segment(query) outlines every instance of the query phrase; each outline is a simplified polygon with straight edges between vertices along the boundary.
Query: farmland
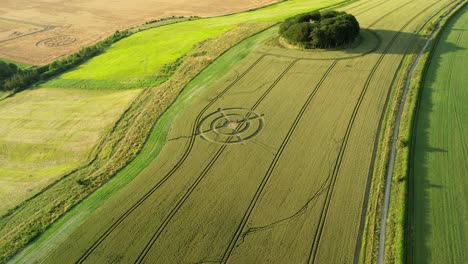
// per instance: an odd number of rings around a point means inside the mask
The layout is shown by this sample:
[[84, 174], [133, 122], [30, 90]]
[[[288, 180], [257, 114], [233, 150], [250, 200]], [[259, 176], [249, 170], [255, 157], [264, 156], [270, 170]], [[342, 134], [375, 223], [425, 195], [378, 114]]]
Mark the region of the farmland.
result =
[[0, 102], [0, 160], [2, 164], [0, 170], [0, 215], [4, 214], [6, 210], [15, 206], [23, 200], [31, 196], [64, 174], [85, 162], [105, 132], [109, 129], [137, 95], [140, 90], [132, 90], [116, 92], [90, 91], [67, 89], [44, 88], [45, 89], [27, 91], [6, 99]]
[[[198, 43], [217, 36], [234, 28], [239, 24], [246, 21], [247, 14], [239, 14], [220, 18], [216, 18], [192, 21], [155, 28], [135, 34], [115, 44], [105, 53], [77, 68], [40, 85], [40, 89], [29, 91], [27, 97], [23, 97], [21, 104], [10, 104], [9, 112], [26, 113], [19, 108], [35, 108], [39, 116], [43, 112], [49, 114], [51, 104], [35, 104], [35, 95], [40, 96], [42, 89], [73, 89], [82, 88], [79, 94], [91, 97], [97, 96], [95, 103], [99, 101], [101, 95], [110, 90], [149, 87], [160, 83], [161, 81], [157, 74], [162, 66], [173, 61], [187, 53]], [[45, 152], [48, 156], [47, 163], [62, 168], [51, 174], [47, 169], [40, 172], [35, 172], [40, 166], [31, 166], [27, 171], [32, 175], [36, 173], [43, 175], [49, 174], [49, 178], [42, 182], [51, 182], [60, 175], [72, 170], [85, 161], [90, 160], [89, 151], [95, 148], [95, 144], [90, 144], [82, 154], [77, 156], [73, 162], [67, 164], [63, 162], [63, 157], [52, 148], [52, 153]], [[288, 7], [289, 12], [296, 13], [304, 9], [319, 8], [334, 2], [323, 0], [311, 4], [304, 0], [299, 0], [292, 5], [288, 2], [277, 6], [272, 6], [248, 13], [253, 15], [250, 21], [273, 21], [281, 19], [284, 15], [279, 11], [281, 7]], [[31, 131], [20, 134], [14, 142], [4, 140], [3, 145], [5, 156], [15, 154], [15, 160], [25, 160], [23, 166], [27, 165], [27, 151], [14, 151], [17, 147], [16, 142], [28, 141], [27, 137], [37, 132], [32, 127]], [[90, 112], [77, 101], [68, 101], [69, 107], [78, 115], [87, 116]], [[34, 121], [38, 127], [47, 127], [50, 119], [37, 117]], [[68, 136], [64, 138], [55, 138], [64, 145], [73, 144], [74, 140]], [[57, 122], [67, 123], [73, 127], [65, 115], [56, 115]], [[10, 122], [5, 122], [3, 126], [5, 131], [11, 131], [17, 128]], [[111, 108], [107, 108], [110, 112], [104, 115], [115, 114], [111, 120], [117, 120], [119, 115], [122, 111], [111, 111]], [[105, 131], [100, 129], [105, 128], [109, 129], [110, 123], [96, 129], [101, 137]], [[27, 191], [31, 197], [43, 184], [36, 183], [38, 187]], [[19, 199], [15, 198], [4, 208], [11, 208]], [[23, 118], [29, 120], [31, 116], [18, 114], [15, 118], [19, 119]], [[33, 144], [23, 145], [24, 150], [30, 148]], [[49, 128], [49, 137], [53, 136], [53, 129]], [[147, 63], [142, 63], [143, 58], [147, 58]], [[135, 91], [126, 94], [137, 95]], [[52, 157], [61, 158], [60, 162]], [[105, 104], [112, 105], [112, 100]], [[225, 26], [220, 22], [227, 21]], [[97, 143], [97, 138], [91, 141]], [[49, 144], [55, 144], [54, 139]], [[54, 100], [61, 100], [58, 96]], [[87, 123], [92, 126], [93, 121]], [[118, 99], [114, 104], [119, 104]], [[6, 193], [1, 197], [7, 197]], [[167, 38], [168, 34], [172, 38]]]
[[[417, 38], [415, 31], [431, 16], [447, 5], [450, 1], [363, 1], [342, 8], [357, 17], [362, 29], [361, 37], [347, 48], [330, 51], [285, 50], [277, 42], [277, 26], [250, 39], [251, 53], [234, 65], [212, 64], [186, 87], [179, 100], [185, 100], [184, 107], [177, 108], [171, 118], [161, 118], [154, 130], [170, 125], [166, 135], [155, 141], [148, 141], [140, 155], [164, 142], [159, 154], [146, 168], [129, 165], [138, 176], [115, 193], [85, 220], [64, 222], [68, 233], [49, 243], [45, 238], [41, 252], [19, 257], [38, 259], [50, 263], [72, 261], [92, 263], [111, 262], [142, 262], [181, 263], [220, 262], [249, 263], [261, 262], [288, 263], [350, 263], [358, 257], [360, 228], [376, 136], [393, 80], [402, 59]], [[104, 56], [99, 56], [82, 67], [94, 67]], [[226, 53], [217, 60], [226, 64], [233, 62], [224, 57], [233, 55]], [[304, 1], [288, 1], [283, 4], [300, 6]]]
[[466, 104], [468, 97], [466, 70], [468, 39], [467, 31], [468, 23], [468, 9], [466, 5], [447, 24], [440, 36], [431, 55], [421, 90], [419, 105], [417, 109], [414, 138], [414, 150], [411, 161], [411, 176], [413, 182], [411, 192], [411, 236], [407, 236], [411, 250], [410, 261], [430, 263], [440, 263], [448, 260], [452, 263], [461, 263], [468, 258], [466, 239], [468, 235], [467, 217], [468, 211], [466, 202], [468, 198], [466, 192], [468, 187], [466, 177], [468, 173], [468, 155], [467, 130], [468, 108]]
[[291, 15], [324, 7], [342, 2], [342, 0], [321, 0], [315, 1], [301, 0], [283, 2], [278, 4], [254, 11], [227, 16], [184, 22], [156, 28], [144, 31], [122, 40], [115, 44], [105, 53], [95, 58], [75, 69], [43, 85], [45, 87], [105, 88], [118, 85], [126, 87], [146, 87], [159, 84], [159, 70], [163, 65], [173, 62], [191, 50], [193, 46], [207, 39], [212, 38], [242, 23], [267, 22], [277, 22]]
[[205, 0], [196, 2], [184, 0], [177, 0], [173, 1], [161, 0], [151, 1], [147, 0], [125, 1], [120, 0], [116, 1], [106, 0], [102, 1], [80, 0], [61, 2], [50, 0], [29, 1], [23, 0], [16, 1], [3, 1], [0, 7], [0, 57], [20, 62], [37, 65], [48, 63], [53, 60], [76, 51], [81, 47], [89, 45], [108, 36], [117, 30], [127, 28], [160, 18], [175, 16], [208, 16], [228, 14], [263, 6], [275, 2], [271, 0], [224, 0], [222, 5], [217, 4], [215, 0]]

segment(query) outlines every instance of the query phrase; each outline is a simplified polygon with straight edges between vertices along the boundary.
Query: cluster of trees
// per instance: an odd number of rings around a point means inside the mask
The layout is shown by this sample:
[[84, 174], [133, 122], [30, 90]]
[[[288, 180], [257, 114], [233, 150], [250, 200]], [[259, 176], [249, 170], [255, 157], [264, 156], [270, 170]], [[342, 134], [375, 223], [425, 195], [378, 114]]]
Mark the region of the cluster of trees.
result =
[[3, 90], [3, 87], [6, 81], [14, 75], [21, 71], [15, 64], [11, 63], [7, 63], [3, 61], [0, 61], [0, 90]]
[[57, 60], [47, 65], [23, 70], [18, 69], [13, 73], [3, 78], [2, 71], [0, 68], [0, 90], [7, 91], [18, 92], [23, 90], [35, 83], [46, 80], [51, 77], [64, 72], [103, 52], [114, 43], [130, 35], [130, 31], [117, 31], [111, 36], [102, 41], [101, 41], [94, 45], [80, 49], [79, 51], [65, 58]]
[[322, 13], [316, 11], [310, 13], [302, 14], [289, 18], [282, 23], [280, 27], [280, 36], [287, 40], [289, 43], [306, 48], [333, 48], [353, 41], [359, 34], [360, 29], [359, 24], [354, 16], [344, 12], [332, 11], [326, 11]]

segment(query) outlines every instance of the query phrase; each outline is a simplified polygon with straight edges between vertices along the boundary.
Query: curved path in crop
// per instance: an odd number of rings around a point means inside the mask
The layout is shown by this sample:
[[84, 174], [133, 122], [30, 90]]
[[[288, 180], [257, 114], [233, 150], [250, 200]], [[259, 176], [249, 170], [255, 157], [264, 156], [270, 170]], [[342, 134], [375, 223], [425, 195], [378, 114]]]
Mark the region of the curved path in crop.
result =
[[[272, 54], [264, 54], [264, 48], [254, 52], [226, 76], [210, 84], [188, 109], [181, 111], [169, 135], [177, 139], [169, 141], [160, 156], [129, 186], [101, 208], [67, 240], [48, 256], [46, 262], [74, 261], [78, 263], [129, 262], [139, 263], [159, 261], [166, 263], [247, 263], [268, 261], [282, 263], [347, 263], [356, 261], [363, 215], [362, 208], [366, 203], [366, 191], [375, 153], [372, 152], [395, 74], [402, 59], [415, 39], [414, 31], [427, 17], [439, 10], [445, 1], [411, 1], [403, 0], [392, 2], [375, 0], [349, 6], [364, 26], [378, 38], [377, 46], [363, 53], [358, 47], [342, 50], [340, 58], [323, 58], [320, 53], [310, 54], [305, 52], [299, 54], [285, 50]], [[219, 144], [200, 139], [198, 128], [204, 117], [217, 110], [236, 106], [264, 115], [265, 127], [254, 139], [230, 146], [231, 137]], [[401, 20], [408, 7], [415, 11]]]

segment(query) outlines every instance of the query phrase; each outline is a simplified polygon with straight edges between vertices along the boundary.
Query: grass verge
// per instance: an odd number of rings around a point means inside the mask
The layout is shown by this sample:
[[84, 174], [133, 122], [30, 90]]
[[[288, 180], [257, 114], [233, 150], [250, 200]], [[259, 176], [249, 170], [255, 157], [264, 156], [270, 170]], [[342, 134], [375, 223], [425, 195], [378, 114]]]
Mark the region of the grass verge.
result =
[[[395, 160], [395, 174], [392, 180], [390, 203], [387, 222], [385, 250], [385, 263], [404, 263], [405, 256], [404, 241], [405, 232], [406, 204], [408, 177], [407, 172], [408, 168], [409, 142], [415, 108], [424, 66], [427, 60], [430, 46], [420, 59], [412, 77], [404, 106], [398, 137], [397, 152]], [[388, 105], [382, 124], [384, 128], [380, 131], [376, 157], [369, 195], [359, 263], [377, 263], [382, 207], [388, 163], [396, 117], [406, 81], [406, 75], [415, 59], [417, 52], [412, 52], [411, 55], [406, 56], [403, 60], [393, 86]], [[411, 49], [417, 51], [423, 46], [425, 39], [434, 29], [440, 30], [434, 27], [440, 15], [450, 9], [451, 5], [446, 7], [427, 21], [419, 31], [419, 40]], [[441, 25], [446, 22], [446, 18], [441, 21]]]
[[[271, 26], [271, 23], [256, 23], [241, 25], [213, 39], [203, 43], [192, 51], [174, 74], [170, 80], [157, 87], [144, 90], [137, 98], [132, 105], [122, 116], [107, 135], [103, 138], [89, 163], [71, 172], [49, 186], [32, 198], [24, 202], [0, 218], [0, 262], [4, 262], [20, 249], [43, 233], [50, 225], [86, 197], [107, 182], [111, 177], [124, 168], [133, 177], [137, 175], [137, 171], [143, 169], [154, 156], [145, 155], [146, 147], [141, 154], [146, 163], [139, 160], [126, 167], [137, 155], [145, 143], [151, 148], [155, 147], [154, 140], [161, 139], [159, 133], [155, 139], [154, 133], [147, 137], [155, 122], [175, 100], [189, 81], [198, 75], [201, 70], [209, 65], [226, 50], [252, 35]], [[234, 61], [221, 66], [219, 70], [227, 70]], [[237, 55], [239, 59], [248, 53], [241, 53]], [[157, 152], [150, 152], [156, 156]]]

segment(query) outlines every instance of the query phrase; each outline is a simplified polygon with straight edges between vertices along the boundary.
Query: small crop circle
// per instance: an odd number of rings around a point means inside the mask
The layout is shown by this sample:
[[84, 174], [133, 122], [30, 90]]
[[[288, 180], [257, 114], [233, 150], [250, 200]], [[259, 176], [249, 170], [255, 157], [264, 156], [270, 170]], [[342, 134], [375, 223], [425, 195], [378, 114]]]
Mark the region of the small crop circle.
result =
[[38, 42], [36, 44], [37, 47], [56, 47], [68, 45], [73, 43], [77, 41], [77, 38], [67, 35], [60, 35], [62, 36], [57, 36], [45, 39]]
[[351, 42], [359, 35], [360, 29], [359, 24], [354, 16], [344, 12], [332, 11], [328, 11], [321, 13], [316, 11], [314, 12], [298, 15], [287, 19], [281, 24], [279, 32], [280, 36], [290, 44], [298, 46], [302, 48], [334, 48]]
[[263, 126], [263, 120], [262, 116], [250, 110], [241, 108], [226, 108], [224, 109], [219, 109], [203, 118], [198, 125], [198, 134], [206, 140], [213, 142], [224, 144], [231, 144], [242, 143], [249, 140], [259, 133]]

